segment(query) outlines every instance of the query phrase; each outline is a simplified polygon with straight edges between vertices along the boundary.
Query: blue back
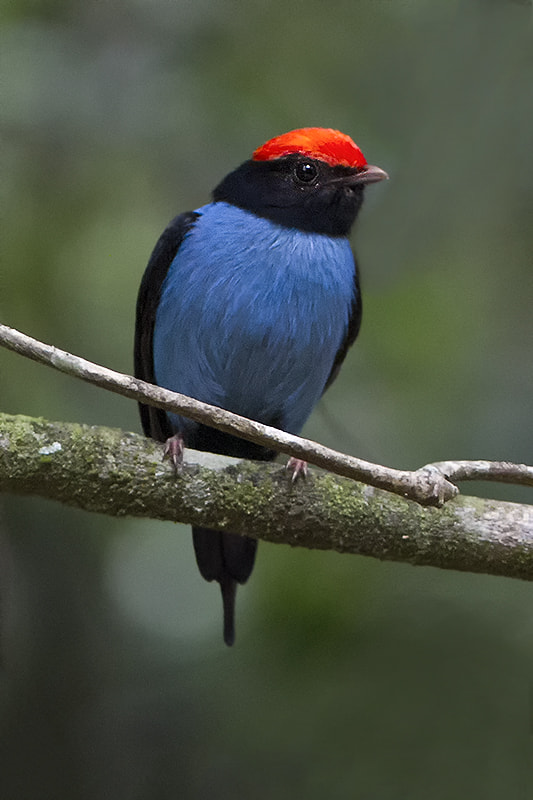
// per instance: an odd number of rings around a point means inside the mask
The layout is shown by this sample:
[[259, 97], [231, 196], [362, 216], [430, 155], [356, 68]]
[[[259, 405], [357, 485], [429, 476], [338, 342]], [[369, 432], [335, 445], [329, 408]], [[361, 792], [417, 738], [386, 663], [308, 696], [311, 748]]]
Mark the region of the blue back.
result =
[[[200, 216], [183, 240], [164, 281], [156, 317], [153, 342], [157, 384], [297, 434], [320, 397], [330, 373], [334, 358], [346, 335], [354, 292], [355, 263], [347, 238], [315, 234], [284, 227], [226, 203], [218, 201], [197, 209]], [[175, 415], [169, 415], [175, 429], [185, 433], [194, 424]]]

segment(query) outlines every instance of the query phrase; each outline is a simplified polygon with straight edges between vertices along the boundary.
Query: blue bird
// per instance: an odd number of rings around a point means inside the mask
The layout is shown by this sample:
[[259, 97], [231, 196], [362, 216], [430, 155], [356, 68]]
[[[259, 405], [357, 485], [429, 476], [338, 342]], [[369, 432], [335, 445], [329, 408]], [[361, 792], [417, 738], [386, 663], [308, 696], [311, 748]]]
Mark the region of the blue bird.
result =
[[[321, 396], [336, 377], [348, 349], [359, 332], [362, 306], [356, 264], [347, 238], [362, 203], [365, 185], [388, 177], [382, 169], [369, 165], [352, 138], [333, 129], [303, 128], [271, 139], [217, 185], [211, 203], [176, 217], [163, 232], [151, 256], [140, 287], [136, 311], [135, 376], [297, 435]], [[199, 571], [206, 580], [220, 583], [224, 613], [224, 642], [234, 644], [234, 613], [236, 586], [247, 581], [253, 568], [257, 546], [255, 539], [193, 526], [193, 542]], [[178, 466], [185, 446], [241, 458], [272, 460], [276, 452], [178, 416], [140, 403], [141, 422], [146, 435], [166, 443], [166, 452]], [[305, 472], [305, 462], [290, 459], [293, 478]]]

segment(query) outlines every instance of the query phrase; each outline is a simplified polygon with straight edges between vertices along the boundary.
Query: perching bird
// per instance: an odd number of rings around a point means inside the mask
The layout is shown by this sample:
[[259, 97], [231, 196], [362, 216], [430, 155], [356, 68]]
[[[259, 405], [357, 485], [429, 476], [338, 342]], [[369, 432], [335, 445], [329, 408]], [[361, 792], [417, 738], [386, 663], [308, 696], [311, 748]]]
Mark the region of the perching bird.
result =
[[[135, 345], [135, 376], [297, 435], [317, 402], [338, 373], [346, 352], [357, 336], [361, 319], [361, 299], [356, 264], [347, 238], [362, 203], [365, 185], [388, 177], [382, 169], [368, 165], [359, 147], [346, 135], [332, 129], [304, 128], [273, 138], [255, 151], [252, 158], [225, 177], [213, 192], [213, 202], [173, 219], [155, 246], [142, 281], [137, 302]], [[220, 582], [224, 611], [224, 641], [230, 646], [234, 640], [234, 612], [236, 585], [249, 579], [254, 564], [257, 540], [194, 526], [193, 541], [199, 571], [206, 580]], [[166, 443], [166, 451], [178, 465], [184, 446], [243, 458], [271, 460], [275, 452], [176, 415], [139, 404], [144, 434]], [[306, 471], [304, 461], [289, 461], [294, 476]]]

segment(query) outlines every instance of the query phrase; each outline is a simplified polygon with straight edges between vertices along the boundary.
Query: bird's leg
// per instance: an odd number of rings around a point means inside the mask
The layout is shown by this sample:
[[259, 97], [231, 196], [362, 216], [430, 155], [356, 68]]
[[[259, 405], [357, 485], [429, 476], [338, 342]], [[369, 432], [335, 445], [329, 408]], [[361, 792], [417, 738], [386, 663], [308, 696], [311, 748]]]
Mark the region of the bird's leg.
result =
[[288, 461], [286, 467], [286, 472], [292, 472], [291, 482], [293, 483], [297, 481], [300, 477], [305, 479], [307, 476], [308, 467], [306, 461], [301, 459], [296, 458], [291, 456]]
[[163, 459], [169, 458], [172, 462], [177, 473], [181, 470], [183, 460], [184, 444], [183, 434], [177, 433], [166, 440], [163, 455]]

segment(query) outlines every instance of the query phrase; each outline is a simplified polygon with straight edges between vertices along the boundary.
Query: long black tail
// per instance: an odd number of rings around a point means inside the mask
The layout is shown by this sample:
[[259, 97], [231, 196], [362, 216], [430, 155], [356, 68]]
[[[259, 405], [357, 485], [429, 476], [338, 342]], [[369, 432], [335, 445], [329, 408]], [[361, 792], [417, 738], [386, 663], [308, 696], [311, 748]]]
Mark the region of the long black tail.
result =
[[235, 626], [234, 622], [236, 589], [237, 583], [243, 584], [247, 581], [253, 569], [257, 547], [257, 541], [248, 537], [197, 527], [193, 527], [193, 540], [196, 558], [200, 573], [205, 580], [210, 581], [215, 580], [219, 582], [222, 595], [224, 618], [223, 634], [226, 645], [231, 646], [235, 640]]

